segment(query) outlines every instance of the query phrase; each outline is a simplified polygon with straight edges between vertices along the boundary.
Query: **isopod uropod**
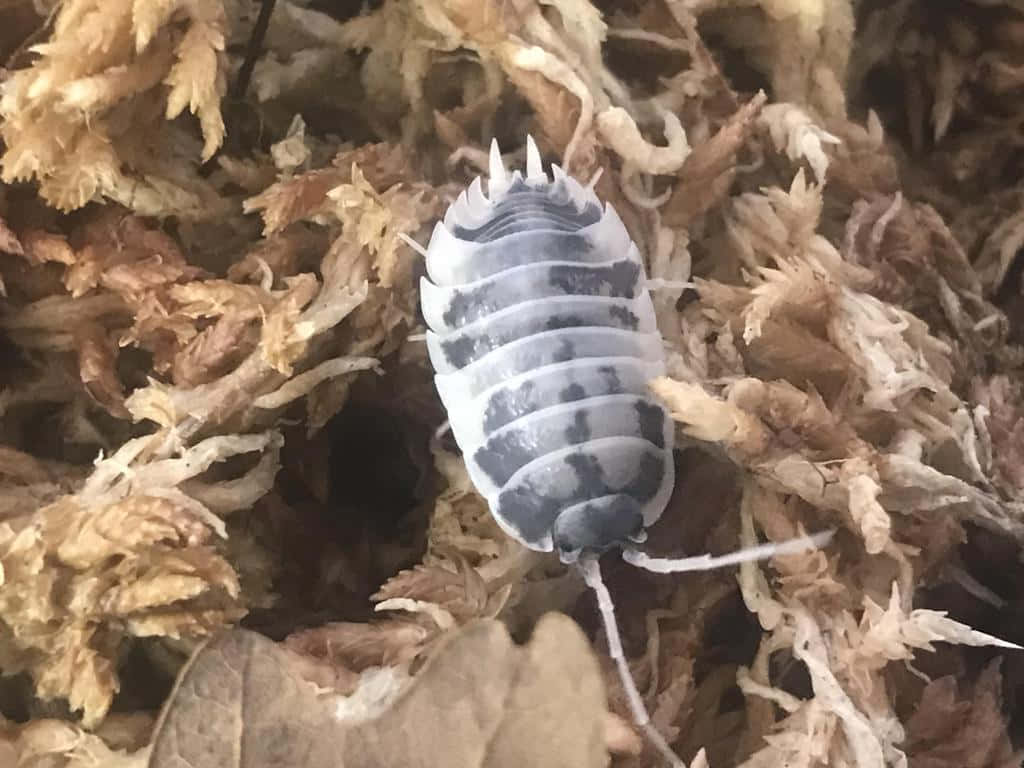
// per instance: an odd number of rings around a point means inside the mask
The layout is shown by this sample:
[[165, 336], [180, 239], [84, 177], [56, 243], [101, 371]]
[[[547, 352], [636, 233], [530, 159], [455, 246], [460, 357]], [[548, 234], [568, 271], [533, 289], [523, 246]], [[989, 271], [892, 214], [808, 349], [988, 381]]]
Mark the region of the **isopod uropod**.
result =
[[652, 559], [636, 549], [665, 508], [674, 487], [674, 421], [649, 391], [648, 382], [665, 371], [665, 356], [641, 254], [614, 209], [554, 164], [549, 179], [533, 138], [528, 136], [526, 173], [506, 171], [496, 141], [492, 141], [487, 196], [478, 176], [437, 222], [426, 250], [414, 245], [425, 256], [427, 276], [421, 279], [421, 310], [429, 329], [425, 337], [438, 391], [473, 484], [504, 531], [530, 549], [557, 553], [563, 562], [578, 564], [588, 585], [596, 591], [612, 657], [616, 660], [635, 718], [670, 763], [682, 764], [649, 723], [650, 719], [626, 667], [608, 593], [601, 580], [596, 557], [617, 547], [632, 564], [661, 572], [704, 569], [820, 546], [831, 533], [736, 552], [719, 558]]

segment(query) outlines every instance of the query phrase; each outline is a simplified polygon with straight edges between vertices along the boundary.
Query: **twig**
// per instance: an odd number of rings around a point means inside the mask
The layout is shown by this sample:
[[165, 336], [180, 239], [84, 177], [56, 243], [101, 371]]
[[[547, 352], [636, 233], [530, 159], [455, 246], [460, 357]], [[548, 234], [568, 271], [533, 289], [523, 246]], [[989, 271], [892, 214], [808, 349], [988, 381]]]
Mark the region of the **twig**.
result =
[[260, 12], [249, 40], [244, 60], [232, 89], [232, 96], [237, 99], [241, 99], [246, 93], [256, 62], [259, 57], [275, 5], [277, 0], [261, 0]]

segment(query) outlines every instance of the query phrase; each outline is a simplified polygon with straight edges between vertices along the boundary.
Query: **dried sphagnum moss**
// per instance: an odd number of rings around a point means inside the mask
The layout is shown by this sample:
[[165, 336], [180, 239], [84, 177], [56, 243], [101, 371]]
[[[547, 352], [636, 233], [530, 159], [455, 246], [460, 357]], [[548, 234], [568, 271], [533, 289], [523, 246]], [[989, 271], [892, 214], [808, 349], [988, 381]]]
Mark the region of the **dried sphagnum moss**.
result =
[[[926, 600], [936, 584], [1010, 610], [1023, 579], [1015, 562], [990, 586], [975, 557], [979, 528], [1016, 551], [1024, 537], [1022, 296], [1019, 149], [1022, 8], [1016, 3], [812, 3], [763, 0], [637, 3], [386, 1], [363, 11], [278, 1], [243, 104], [226, 97], [254, 27], [257, 4], [68, 0], [12, 61], [0, 101], [4, 182], [0, 205], [3, 371], [0, 412], [0, 669], [29, 675], [37, 698], [67, 700], [73, 716], [0, 728], [0, 754], [17, 764], [142, 765], [151, 721], [120, 732], [112, 708], [146, 684], [120, 664], [149, 637], [147, 663], [160, 672], [212, 632], [249, 617], [274, 629], [310, 679], [356, 701], [390, 694], [466, 625], [496, 617], [524, 637], [546, 610], [566, 611], [592, 630], [589, 598], [576, 576], [504, 538], [471, 486], [459, 456], [428, 430], [440, 423], [416, 309], [421, 259], [398, 235], [424, 238], [445, 206], [483, 166], [490, 136], [517, 154], [528, 130], [554, 158], [612, 202], [646, 255], [651, 277], [695, 284], [655, 293], [660, 329], [670, 345], [670, 375], [651, 384], [680, 422], [678, 492], [649, 540], [654, 552], [716, 551], [836, 525], [842, 532], [827, 550], [721, 572], [665, 577], [609, 568], [632, 668], [659, 729], [695, 765], [1019, 766], [1009, 734], [1018, 712], [1002, 706], [1000, 666], [964, 649], [1024, 639], [1016, 630], [975, 630]], [[380, 375], [400, 381], [401, 402], [382, 403], [407, 422], [429, 493], [423, 562], [369, 588], [359, 608], [324, 610], [281, 574], [305, 571], [318, 594], [365, 583], [371, 545], [411, 552], [403, 528], [334, 545], [306, 532], [299, 560], [277, 533], [357, 511], [313, 475], [331, 476], [313, 441], [341, 408], [364, 408]], [[604, 739], [617, 765], [654, 765], [646, 746], [610, 713]], [[626, 704], [600, 639], [595, 641], [612, 713], [625, 717]], [[284, 434], [304, 465], [298, 485], [282, 454]], [[39, 706], [0, 691], [0, 712]], [[170, 707], [179, 719], [198, 703], [178, 693]], [[905, 670], [926, 668], [927, 684]]]
[[27, 68], [16, 70], [5, 82], [0, 102], [5, 150], [1, 161], [4, 182], [38, 179], [40, 195], [60, 210], [73, 210], [92, 200], [109, 199], [148, 215], [196, 214], [217, 199], [201, 183], [189, 151], [195, 140], [189, 133], [163, 125], [188, 110], [199, 120], [202, 138], [200, 158], [207, 161], [224, 141], [224, 125], [220, 109], [226, 86], [226, 40], [232, 1], [110, 2], [86, 0], [58, 4], [49, 39], [28, 49], [39, 57]]

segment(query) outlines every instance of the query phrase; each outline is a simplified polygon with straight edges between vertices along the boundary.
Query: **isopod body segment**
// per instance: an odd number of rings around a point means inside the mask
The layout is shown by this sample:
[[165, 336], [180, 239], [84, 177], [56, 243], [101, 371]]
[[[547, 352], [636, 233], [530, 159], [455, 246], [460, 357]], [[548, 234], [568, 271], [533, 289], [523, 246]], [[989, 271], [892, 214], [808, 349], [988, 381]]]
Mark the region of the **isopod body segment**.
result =
[[638, 567], [662, 573], [707, 570], [825, 546], [835, 531], [760, 545], [719, 556], [654, 558], [636, 548], [665, 509], [674, 486], [673, 422], [647, 389], [649, 380], [665, 373], [664, 345], [656, 324], [642, 257], [613, 208], [553, 164], [551, 178], [544, 171], [535, 142], [527, 137], [527, 172], [506, 173], [496, 142], [492, 142], [487, 196], [478, 177], [458, 198], [435, 227], [425, 254], [427, 275], [421, 281], [421, 309], [429, 329], [425, 337], [437, 388], [471, 479], [499, 526], [529, 549], [557, 552], [563, 562], [574, 563], [596, 596], [609, 647], [636, 723], [670, 766], [686, 768], [653, 724], [626, 661], [610, 596], [600, 573], [599, 556], [608, 549], [621, 548], [624, 560]]
[[507, 533], [532, 550], [557, 551], [564, 562], [644, 541], [646, 529], [661, 516], [674, 485], [673, 422], [650, 394], [647, 383], [665, 370], [664, 349], [646, 282], [643, 259], [614, 209], [555, 165], [549, 178], [532, 139], [528, 139], [527, 171], [506, 172], [496, 145], [492, 145], [490, 175], [486, 197], [479, 177], [465, 190], [436, 225], [426, 252], [427, 276], [421, 280], [421, 308], [428, 327], [427, 344], [436, 386], [474, 486], [485, 497], [494, 518]]

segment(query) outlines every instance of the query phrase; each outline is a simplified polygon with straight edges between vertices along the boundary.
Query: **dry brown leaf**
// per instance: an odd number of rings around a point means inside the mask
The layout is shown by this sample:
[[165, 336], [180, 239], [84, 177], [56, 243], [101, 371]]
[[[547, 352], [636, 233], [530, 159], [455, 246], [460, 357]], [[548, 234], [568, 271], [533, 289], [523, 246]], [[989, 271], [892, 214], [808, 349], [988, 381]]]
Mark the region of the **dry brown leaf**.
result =
[[526, 647], [516, 647], [501, 623], [481, 620], [446, 638], [411, 681], [405, 682], [403, 673], [385, 668], [368, 678], [352, 696], [341, 698], [321, 692], [297, 674], [295, 662], [278, 646], [256, 633], [237, 630], [216, 637], [200, 649], [186, 667], [156, 729], [149, 766], [155, 768], [188, 765], [192, 768], [283, 766], [425, 766], [606, 766], [604, 693], [596, 661], [581, 630], [566, 616], [550, 615], [539, 623]]
[[1024, 758], [1024, 752], [1014, 750], [1008, 731], [1007, 717], [1003, 711], [1001, 660], [997, 658], [988, 664], [974, 683], [968, 687], [951, 675], [934, 680], [925, 687], [917, 707], [906, 723], [907, 735], [906, 744], [910, 768], [1018, 768]]

